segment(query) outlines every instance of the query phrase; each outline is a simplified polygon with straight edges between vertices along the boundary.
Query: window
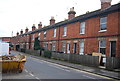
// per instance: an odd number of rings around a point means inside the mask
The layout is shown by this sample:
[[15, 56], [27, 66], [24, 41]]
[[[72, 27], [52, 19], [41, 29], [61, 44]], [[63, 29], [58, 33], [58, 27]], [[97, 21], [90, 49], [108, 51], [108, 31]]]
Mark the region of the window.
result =
[[56, 51], [56, 43], [52, 43], [52, 51]]
[[79, 54], [82, 55], [84, 54], [84, 41], [80, 41], [80, 50]]
[[44, 49], [48, 50], [46, 49], [48, 49], [48, 44], [46, 43], [44, 43]]
[[100, 31], [105, 31], [107, 28], [107, 17], [104, 17], [100, 18]]
[[46, 31], [44, 31], [44, 40], [46, 37]]
[[54, 37], [56, 37], [56, 29], [54, 29]]
[[104, 56], [106, 53], [106, 40], [100, 40], [99, 43], [99, 52], [103, 54]]
[[85, 34], [85, 22], [81, 22], [80, 25], [80, 34]]
[[65, 36], [67, 35], [67, 27], [66, 26], [64, 27], [63, 36]]
[[32, 49], [34, 49], [34, 43], [32, 43]]
[[62, 52], [64, 52], [65, 54], [66, 50], [66, 42], [63, 42], [62, 45]]
[[32, 36], [32, 40], [34, 40], [34, 33]]

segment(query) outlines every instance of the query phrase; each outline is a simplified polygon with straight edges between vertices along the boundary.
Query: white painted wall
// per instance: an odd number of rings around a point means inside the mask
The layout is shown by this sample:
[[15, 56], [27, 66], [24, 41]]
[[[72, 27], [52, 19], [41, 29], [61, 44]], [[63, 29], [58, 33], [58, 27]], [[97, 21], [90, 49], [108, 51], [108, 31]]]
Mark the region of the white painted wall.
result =
[[0, 56], [5, 55], [9, 55], [9, 43], [1, 42], [0, 43]]

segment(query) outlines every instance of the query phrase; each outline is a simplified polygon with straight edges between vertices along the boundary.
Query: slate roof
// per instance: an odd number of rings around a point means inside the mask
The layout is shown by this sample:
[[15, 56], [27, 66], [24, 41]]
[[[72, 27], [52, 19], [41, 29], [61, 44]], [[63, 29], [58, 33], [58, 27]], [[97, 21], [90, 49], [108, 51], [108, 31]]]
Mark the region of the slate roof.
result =
[[113, 5], [112, 4], [109, 8], [103, 9], [101, 11], [101, 9], [94, 11], [81, 15], [78, 16], [74, 18], [67, 20], [56, 23], [52, 25], [50, 25], [40, 29], [36, 29], [36, 30], [25, 33], [21, 35], [18, 36], [21, 36], [29, 34], [33, 34], [37, 32], [45, 31], [52, 28], [55, 28], [69, 24], [80, 21], [83, 21], [91, 18], [100, 16], [104, 16], [108, 14], [113, 12], [120, 11], [120, 3], [117, 4]]

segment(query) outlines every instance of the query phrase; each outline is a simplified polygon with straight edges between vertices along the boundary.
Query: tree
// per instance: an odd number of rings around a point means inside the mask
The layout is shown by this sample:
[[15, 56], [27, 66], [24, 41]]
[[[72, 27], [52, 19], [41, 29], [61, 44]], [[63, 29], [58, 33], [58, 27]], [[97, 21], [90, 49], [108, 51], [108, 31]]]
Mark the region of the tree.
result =
[[34, 43], [34, 50], [39, 50], [40, 48], [40, 40], [39, 42], [38, 37], [36, 37]]

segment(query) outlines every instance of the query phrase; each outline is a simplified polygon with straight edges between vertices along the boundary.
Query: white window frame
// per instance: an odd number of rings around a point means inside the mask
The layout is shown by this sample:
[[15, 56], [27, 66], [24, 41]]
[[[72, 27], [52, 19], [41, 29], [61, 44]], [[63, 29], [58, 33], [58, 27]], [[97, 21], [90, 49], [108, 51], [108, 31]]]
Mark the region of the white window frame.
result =
[[64, 26], [63, 31], [63, 36], [67, 36], [67, 28], [68, 27]]
[[[107, 17], [101, 17], [100, 20], [100, 31], [98, 32], [106, 32], [107, 30]], [[102, 25], [104, 25], [105, 23], [106, 27], [105, 29], [102, 29]], [[101, 21], [105, 18], [106, 18], [106, 21], [104, 22]]]
[[[79, 53], [80, 55], [84, 55], [84, 41], [82, 41], [84, 40], [80, 41], [79, 46], [80, 50], [79, 48]], [[81, 46], [82, 44], [83, 42], [83, 46]], [[83, 50], [83, 52], [80, 51]]]
[[[106, 43], [106, 40], [100, 40], [99, 43], [99, 53], [101, 53], [100, 50], [101, 48], [105, 48], [105, 52], [106, 50], [106, 44], [105, 46], [105, 47], [101, 47], [101, 41], [105, 41], [105, 45]], [[107, 54], [101, 54], [105, 56]]]
[[80, 25], [80, 34], [85, 34], [85, 29], [86, 23], [85, 22], [81, 22]]
[[54, 30], [54, 36], [52, 37], [56, 37], [56, 27]]

